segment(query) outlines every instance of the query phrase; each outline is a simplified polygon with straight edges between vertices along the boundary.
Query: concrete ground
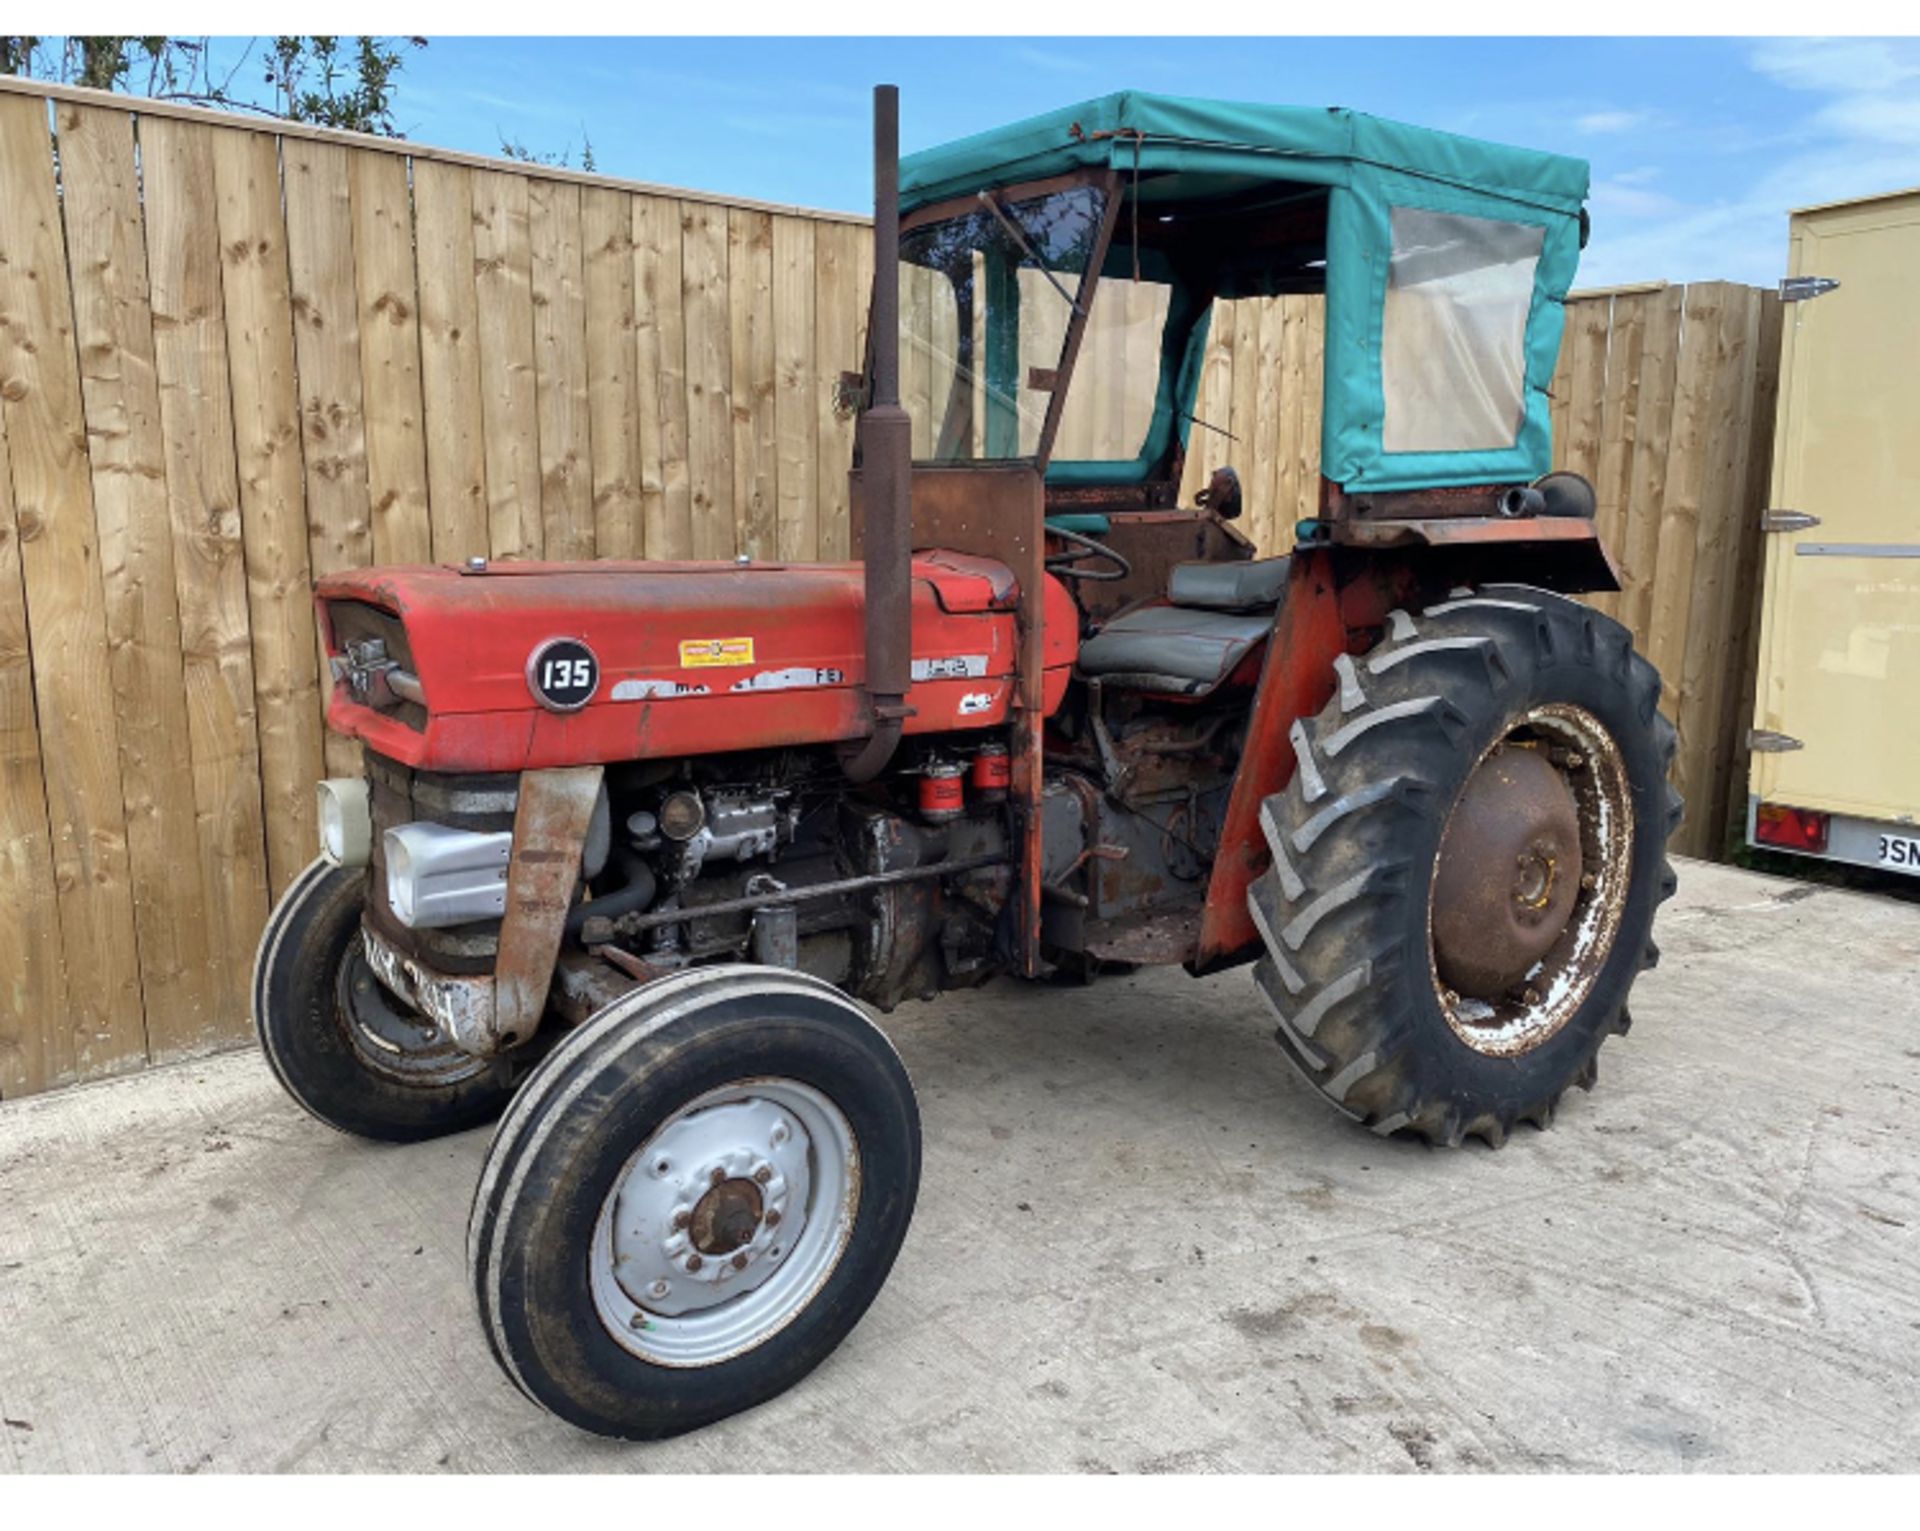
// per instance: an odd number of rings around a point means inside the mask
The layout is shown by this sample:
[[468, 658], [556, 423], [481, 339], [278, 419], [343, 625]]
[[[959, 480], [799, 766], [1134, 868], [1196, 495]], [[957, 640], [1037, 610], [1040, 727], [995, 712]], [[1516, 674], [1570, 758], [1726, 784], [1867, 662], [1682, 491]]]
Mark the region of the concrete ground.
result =
[[463, 1233], [484, 1134], [397, 1150], [340, 1138], [299, 1113], [251, 1051], [0, 1107], [0, 1462], [12, 1471], [505, 1470], [1798, 1470], [1920, 1468], [1920, 907], [1689, 863], [1659, 931], [1666, 961], [1636, 991], [1634, 1034], [1605, 1047], [1600, 1089], [1571, 1099], [1553, 1131], [1449, 1153], [1374, 1139], [1324, 1108], [1286, 1069], [1244, 970], [1196, 985], [1175, 971], [1076, 990], [1002, 986], [897, 1013], [889, 1023], [920, 1088], [928, 1147], [918, 1218], [889, 1286], [849, 1342], [802, 1386], [752, 1414], [669, 1444], [631, 1447], [579, 1435], [526, 1404], [490, 1361], [465, 1291]]

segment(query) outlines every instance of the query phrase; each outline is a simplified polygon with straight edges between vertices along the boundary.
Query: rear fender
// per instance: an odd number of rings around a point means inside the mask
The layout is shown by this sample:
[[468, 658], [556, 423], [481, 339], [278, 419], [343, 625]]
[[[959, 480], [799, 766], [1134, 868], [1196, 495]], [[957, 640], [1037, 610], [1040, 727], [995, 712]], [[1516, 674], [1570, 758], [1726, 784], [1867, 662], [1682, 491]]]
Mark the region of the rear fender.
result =
[[1260, 823], [1261, 804], [1290, 780], [1296, 765], [1291, 733], [1294, 722], [1324, 708], [1336, 685], [1335, 659], [1370, 648], [1393, 608], [1418, 609], [1460, 586], [1512, 581], [1567, 593], [1619, 590], [1618, 572], [1585, 517], [1494, 518], [1457, 516], [1422, 521], [1344, 522], [1335, 529], [1335, 540], [1301, 547], [1294, 555], [1288, 588], [1266, 653], [1206, 895], [1191, 970], [1201, 973], [1256, 954], [1258, 934], [1247, 908], [1247, 889], [1272, 860]]

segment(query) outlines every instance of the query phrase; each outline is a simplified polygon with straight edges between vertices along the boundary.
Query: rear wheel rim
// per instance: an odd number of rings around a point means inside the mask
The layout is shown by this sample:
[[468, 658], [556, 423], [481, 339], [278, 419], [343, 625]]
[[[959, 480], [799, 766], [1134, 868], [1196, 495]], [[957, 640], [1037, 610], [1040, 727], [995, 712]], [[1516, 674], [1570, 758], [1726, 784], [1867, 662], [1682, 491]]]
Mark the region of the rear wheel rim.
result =
[[626, 1161], [601, 1206], [588, 1260], [595, 1311], [606, 1331], [626, 1350], [655, 1365], [687, 1368], [712, 1366], [756, 1348], [801, 1315], [831, 1278], [850, 1242], [861, 1187], [858, 1142], [846, 1116], [820, 1090], [783, 1076], [745, 1080], [706, 1092], [673, 1112]]
[[[1475, 763], [1447, 820], [1429, 891], [1428, 967], [1441, 1010], [1458, 1040], [1479, 1053], [1509, 1058], [1529, 1052], [1556, 1036], [1586, 1001], [1614, 950], [1633, 875], [1634, 810], [1625, 762], [1610, 731], [1594, 714], [1571, 703], [1548, 703], [1532, 708], [1502, 732]], [[1473, 812], [1489, 789], [1489, 773], [1510, 782], [1518, 804], [1516, 821], [1471, 842]], [[1463, 920], [1459, 893], [1471, 889], [1471, 917]], [[1550, 764], [1560, 789], [1542, 784], [1543, 763]], [[1536, 915], [1550, 917], [1551, 929], [1526, 925]]]

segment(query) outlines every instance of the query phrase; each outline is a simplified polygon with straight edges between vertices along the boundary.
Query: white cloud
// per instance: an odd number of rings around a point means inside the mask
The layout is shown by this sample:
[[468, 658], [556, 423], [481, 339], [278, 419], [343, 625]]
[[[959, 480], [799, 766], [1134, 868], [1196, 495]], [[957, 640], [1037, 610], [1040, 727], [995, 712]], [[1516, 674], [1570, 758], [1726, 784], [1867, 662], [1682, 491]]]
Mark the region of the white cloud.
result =
[[1920, 78], [1920, 43], [1909, 40], [1847, 39], [1781, 39], [1758, 45], [1750, 55], [1753, 67], [1789, 88], [1834, 93], [1877, 93], [1895, 89], [1907, 81]]
[[1595, 217], [1604, 217], [1615, 214], [1631, 218], [1651, 217], [1670, 214], [1684, 206], [1679, 200], [1665, 193], [1647, 188], [1622, 175], [1596, 181], [1591, 188], [1590, 203]]
[[1920, 145], [1920, 93], [1894, 96], [1868, 95], [1846, 97], [1823, 109], [1815, 119], [1820, 125], [1842, 135], [1884, 143]]
[[1010, 56], [1018, 63], [1046, 72], [1064, 74], [1087, 74], [1095, 71], [1099, 66], [1091, 59], [1069, 53], [1022, 44], [1010, 49]]
[[1650, 124], [1653, 114], [1643, 110], [1605, 110], [1584, 115], [1575, 119], [1574, 127], [1583, 134], [1598, 135], [1623, 133]]

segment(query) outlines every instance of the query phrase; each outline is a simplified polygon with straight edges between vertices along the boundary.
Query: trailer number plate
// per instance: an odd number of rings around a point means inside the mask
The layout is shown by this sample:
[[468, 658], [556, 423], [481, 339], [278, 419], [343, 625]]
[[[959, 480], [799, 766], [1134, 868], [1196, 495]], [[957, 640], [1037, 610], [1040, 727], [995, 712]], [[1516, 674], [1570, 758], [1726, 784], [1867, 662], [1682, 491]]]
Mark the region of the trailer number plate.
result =
[[1880, 834], [1878, 838], [1878, 857], [1880, 865], [1910, 872], [1920, 872], [1920, 838], [1900, 835]]

